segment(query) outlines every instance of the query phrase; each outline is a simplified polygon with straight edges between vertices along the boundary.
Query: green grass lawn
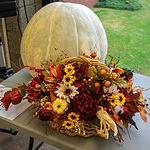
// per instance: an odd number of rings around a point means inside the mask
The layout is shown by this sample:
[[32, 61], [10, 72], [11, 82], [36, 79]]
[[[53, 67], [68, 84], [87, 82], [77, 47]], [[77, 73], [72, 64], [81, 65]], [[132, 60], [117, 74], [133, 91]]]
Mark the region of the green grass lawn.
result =
[[120, 65], [123, 67], [127, 68], [132, 69], [136, 72], [144, 74], [150, 76], [150, 0], [140, 0], [140, 2], [143, 6], [141, 10], [135, 11], [118, 10], [102, 8], [95, 8], [94, 12], [98, 15], [104, 26], [107, 34], [109, 44], [109, 48], [108, 53], [112, 56], [116, 57], [116, 56], [120, 58]]

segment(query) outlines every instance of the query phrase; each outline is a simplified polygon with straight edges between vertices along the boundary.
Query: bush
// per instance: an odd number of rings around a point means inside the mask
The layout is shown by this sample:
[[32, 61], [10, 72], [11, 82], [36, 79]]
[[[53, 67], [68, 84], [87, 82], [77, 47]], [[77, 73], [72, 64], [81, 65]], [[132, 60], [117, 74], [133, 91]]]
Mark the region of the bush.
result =
[[95, 7], [98, 7], [111, 8], [117, 9], [130, 10], [132, 11], [141, 9], [142, 5], [138, 2], [140, 0], [100, 0], [96, 3]]

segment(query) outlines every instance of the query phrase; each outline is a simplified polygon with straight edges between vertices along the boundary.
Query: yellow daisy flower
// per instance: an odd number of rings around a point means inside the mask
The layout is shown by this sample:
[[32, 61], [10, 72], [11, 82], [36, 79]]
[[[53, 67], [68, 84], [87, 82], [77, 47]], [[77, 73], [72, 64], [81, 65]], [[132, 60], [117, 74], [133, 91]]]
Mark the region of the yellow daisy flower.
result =
[[74, 128], [74, 123], [71, 121], [64, 121], [62, 125], [63, 126], [67, 129], [69, 130], [73, 128]]
[[110, 104], [114, 107], [118, 105], [121, 106], [123, 106], [126, 101], [126, 99], [124, 95], [125, 94], [120, 93], [116, 93], [111, 96]]
[[67, 104], [66, 100], [58, 98], [56, 98], [56, 99], [52, 104], [53, 111], [56, 112], [56, 113], [61, 115], [61, 114], [65, 113], [66, 110], [67, 112], [68, 106], [68, 102]]
[[64, 70], [66, 74], [73, 75], [75, 72], [74, 67], [70, 64], [69, 64], [65, 66]]
[[61, 81], [63, 81], [65, 85], [69, 85], [73, 84], [76, 79], [76, 77], [74, 76], [72, 76], [68, 74], [66, 74], [65, 76], [64, 74], [63, 80]]
[[72, 85], [68, 85], [62, 84], [60, 82], [59, 87], [56, 88], [59, 89], [55, 91], [55, 92], [57, 96], [57, 97], [65, 99], [68, 103], [70, 103], [70, 99], [74, 99], [73, 98], [76, 94], [80, 94], [79, 93], [77, 90], [78, 88]]
[[76, 123], [76, 121], [77, 123], [79, 119], [79, 115], [73, 112], [69, 113], [67, 117], [68, 117], [68, 121], [69, 120]]

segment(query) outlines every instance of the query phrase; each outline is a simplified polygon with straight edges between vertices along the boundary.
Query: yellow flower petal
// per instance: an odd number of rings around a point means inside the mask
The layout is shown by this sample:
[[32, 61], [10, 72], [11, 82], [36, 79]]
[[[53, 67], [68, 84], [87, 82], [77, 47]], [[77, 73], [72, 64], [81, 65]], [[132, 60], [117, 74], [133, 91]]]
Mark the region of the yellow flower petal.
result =
[[76, 77], [74, 76], [72, 76], [68, 74], [66, 74], [65, 76], [64, 74], [63, 80], [61, 81], [63, 81], [65, 85], [69, 85], [73, 84], [76, 79]]
[[66, 110], [67, 112], [68, 106], [68, 102], [67, 104], [66, 100], [58, 98], [56, 98], [56, 99], [53, 103], [52, 105], [53, 111], [57, 113], [58, 114], [63, 114]]
[[69, 113], [67, 117], [69, 118], [67, 119], [73, 122], [78, 122], [79, 118], [79, 115], [73, 112], [72, 112], [70, 113]]
[[73, 128], [74, 128], [74, 123], [71, 121], [64, 121], [62, 126], [63, 126], [67, 129], [69, 130]]
[[116, 93], [111, 96], [110, 104], [114, 107], [118, 105], [121, 106], [123, 106], [126, 101], [126, 99], [124, 95], [125, 94], [120, 93]]
[[75, 72], [74, 67], [70, 64], [69, 64], [65, 66], [64, 70], [66, 74], [73, 75]]

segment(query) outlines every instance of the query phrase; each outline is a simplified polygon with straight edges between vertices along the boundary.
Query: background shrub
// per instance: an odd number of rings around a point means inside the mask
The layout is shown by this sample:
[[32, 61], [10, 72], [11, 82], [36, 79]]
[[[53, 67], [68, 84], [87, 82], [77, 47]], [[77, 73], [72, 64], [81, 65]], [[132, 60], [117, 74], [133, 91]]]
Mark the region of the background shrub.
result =
[[142, 6], [139, 2], [139, 0], [98, 0], [98, 1], [95, 6], [96, 7], [112, 8], [117, 9], [130, 10], [132, 11], [141, 9]]

